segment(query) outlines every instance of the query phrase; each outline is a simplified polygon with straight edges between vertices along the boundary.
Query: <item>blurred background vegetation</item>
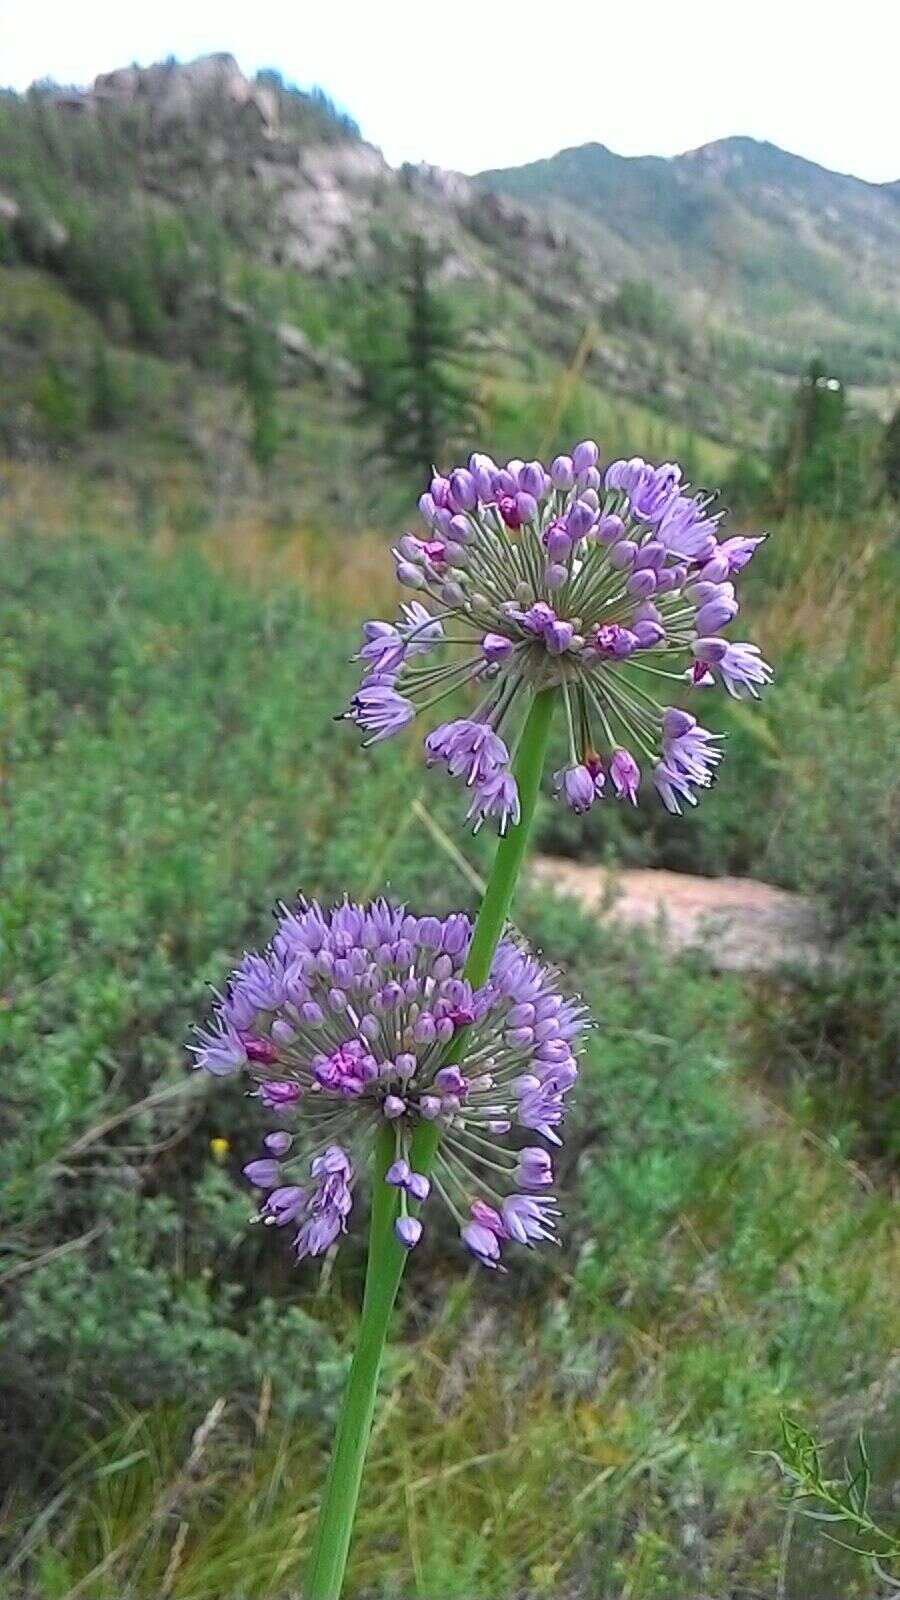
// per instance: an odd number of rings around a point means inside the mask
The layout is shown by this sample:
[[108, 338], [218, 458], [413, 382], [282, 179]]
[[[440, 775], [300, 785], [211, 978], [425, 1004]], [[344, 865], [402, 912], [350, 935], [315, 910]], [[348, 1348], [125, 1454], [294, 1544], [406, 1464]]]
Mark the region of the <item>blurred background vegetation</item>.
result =
[[[890, 1185], [898, 1148], [897, 504], [900, 492], [896, 324], [875, 293], [800, 271], [782, 239], [766, 282], [753, 275], [759, 234], [731, 232], [735, 315], [697, 310], [681, 210], [653, 211], [646, 249], [661, 226], [683, 263], [665, 292], [613, 252], [577, 253], [564, 231], [568, 169], [461, 192], [439, 173], [384, 170], [346, 116], [268, 73], [241, 89], [222, 61], [171, 108], [174, 67], [139, 93], [109, 86], [95, 102], [52, 86], [0, 101], [0, 508], [4, 577], [0, 592], [0, 1038], [3, 1054], [3, 1592], [13, 1596], [271, 1597], [296, 1591], [350, 1342], [363, 1262], [359, 1236], [316, 1278], [248, 1223], [250, 1200], [238, 1173], [259, 1132], [239, 1088], [198, 1082], [186, 1070], [187, 1031], [241, 949], [265, 939], [278, 896], [390, 893], [438, 911], [472, 903], [491, 840], [459, 838], [457, 796], [423, 772], [414, 739], [368, 755], [331, 719], [348, 697], [358, 619], [394, 610], [388, 542], [409, 516], [427, 465], [473, 447], [528, 457], [596, 436], [604, 453], [681, 459], [696, 483], [720, 486], [736, 525], [772, 532], [745, 581], [747, 626], [778, 670], [762, 708], [717, 704], [711, 718], [730, 740], [721, 782], [690, 818], [608, 806], [578, 825], [548, 802], [539, 844], [557, 854], [696, 873], [750, 875], [811, 896], [826, 926], [830, 959], [755, 976], [712, 974], [701, 953], [673, 958], [664, 939], [590, 919], [565, 899], [530, 890], [519, 923], [586, 995], [597, 1020], [564, 1176], [566, 1251], [487, 1285], [437, 1229], [408, 1283], [364, 1496], [349, 1593], [366, 1596], [866, 1597], [880, 1592], [867, 1564], [784, 1515], [771, 1468], [753, 1453], [777, 1446], [785, 1410], [840, 1448], [865, 1425], [884, 1511], [897, 1470], [897, 1248]], [[644, 188], [615, 179], [634, 230], [649, 217]], [[584, 156], [601, 221], [606, 167]]]

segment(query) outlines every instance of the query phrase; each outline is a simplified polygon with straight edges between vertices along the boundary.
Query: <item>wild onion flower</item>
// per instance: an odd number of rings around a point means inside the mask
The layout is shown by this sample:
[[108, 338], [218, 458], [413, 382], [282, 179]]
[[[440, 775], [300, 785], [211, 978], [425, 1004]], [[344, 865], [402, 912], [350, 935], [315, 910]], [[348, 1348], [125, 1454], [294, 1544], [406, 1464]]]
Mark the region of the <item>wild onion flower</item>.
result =
[[[395, 1153], [384, 1180], [400, 1194], [395, 1234], [405, 1247], [413, 1248], [424, 1231], [416, 1211], [434, 1191], [453, 1213], [466, 1249], [487, 1267], [497, 1268], [510, 1241], [527, 1245], [556, 1238], [552, 1159], [546, 1145], [559, 1145], [567, 1093], [577, 1079], [575, 1051], [587, 1021], [583, 1006], [559, 994], [554, 973], [510, 941], [498, 945], [485, 984], [474, 988], [462, 975], [474, 930], [465, 914], [418, 917], [381, 899], [363, 906], [346, 902], [326, 911], [314, 902], [281, 908], [273, 941], [264, 952], [244, 955], [194, 1048], [198, 1066], [219, 1077], [245, 1072], [278, 1124], [264, 1139], [264, 1154], [244, 1168], [248, 1180], [267, 1194], [259, 1214], [264, 1223], [293, 1228], [297, 1257], [318, 1256], [343, 1236], [378, 1130], [391, 1126]], [[436, 1124], [441, 1136], [430, 1179], [410, 1165], [411, 1136], [422, 1121]]]
[[[359, 656], [364, 676], [347, 713], [372, 743], [389, 737], [468, 683], [480, 693], [471, 715], [439, 724], [425, 738], [426, 761], [443, 766], [470, 789], [469, 818], [478, 826], [492, 816], [502, 832], [520, 816], [509, 753], [524, 702], [536, 691], [558, 687], [565, 705], [570, 759], [555, 776], [555, 790], [575, 812], [584, 812], [605, 794], [634, 803], [646, 774], [669, 811], [678, 812], [712, 782], [722, 754], [719, 740], [698, 724], [694, 715], [667, 702], [719, 679], [733, 697], [756, 696], [773, 674], [755, 646], [722, 637], [739, 610], [733, 580], [752, 558], [761, 538], [719, 538], [721, 517], [711, 496], [689, 493], [680, 468], [671, 462], [655, 468], [640, 458], [613, 461], [601, 474], [597, 444], [586, 440], [551, 463], [512, 461], [502, 468], [481, 453], [445, 476], [436, 473], [419, 503], [426, 534], [406, 533], [395, 550], [397, 579], [421, 597], [402, 606], [397, 622], [366, 622]], [[440, 648], [449, 646], [450, 660], [438, 660]]]

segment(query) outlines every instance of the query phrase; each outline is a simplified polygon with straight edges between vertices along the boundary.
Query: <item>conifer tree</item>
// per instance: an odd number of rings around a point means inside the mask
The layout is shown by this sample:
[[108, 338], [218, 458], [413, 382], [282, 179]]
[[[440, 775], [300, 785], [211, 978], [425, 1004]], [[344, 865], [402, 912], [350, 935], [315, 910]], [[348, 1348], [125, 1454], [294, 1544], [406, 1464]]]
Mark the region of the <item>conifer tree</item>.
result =
[[899, 404], [886, 426], [881, 445], [881, 462], [885, 485], [889, 496], [896, 502], [900, 502], [900, 406]]
[[388, 292], [372, 303], [357, 355], [364, 375], [363, 405], [366, 412], [377, 422], [381, 451], [391, 463], [419, 479], [427, 475], [470, 430], [474, 409], [472, 390], [461, 375], [464, 367], [471, 372], [470, 344], [446, 296], [434, 285], [436, 257], [422, 238], [414, 235], [397, 248], [387, 250]]
[[252, 285], [246, 290], [247, 311], [240, 325], [236, 365], [236, 376], [243, 389], [249, 407], [251, 420], [250, 452], [259, 469], [265, 473], [272, 465], [282, 442], [282, 429], [278, 405], [278, 384], [280, 356], [274, 311], [262, 292]]
[[862, 440], [848, 422], [844, 385], [818, 360], [813, 360], [795, 391], [786, 433], [773, 459], [775, 500], [780, 511], [806, 506], [838, 513], [846, 506], [857, 501], [863, 490], [863, 461]]

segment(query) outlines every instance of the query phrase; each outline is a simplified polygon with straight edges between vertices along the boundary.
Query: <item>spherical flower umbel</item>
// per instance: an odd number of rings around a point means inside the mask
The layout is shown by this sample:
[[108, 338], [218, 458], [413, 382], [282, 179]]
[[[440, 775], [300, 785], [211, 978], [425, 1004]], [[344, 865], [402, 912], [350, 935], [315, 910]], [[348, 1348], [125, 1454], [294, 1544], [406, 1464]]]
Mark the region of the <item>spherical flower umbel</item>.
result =
[[[467, 1249], [485, 1265], [496, 1269], [509, 1242], [529, 1245], [554, 1238], [553, 1163], [547, 1146], [559, 1145], [567, 1095], [577, 1077], [576, 1052], [587, 1021], [582, 1003], [560, 995], [554, 972], [510, 941], [498, 946], [487, 982], [474, 990], [463, 975], [473, 929], [467, 916], [420, 917], [380, 899], [364, 906], [345, 902], [327, 911], [315, 903], [281, 907], [273, 941], [262, 954], [247, 954], [234, 971], [194, 1049], [197, 1065], [218, 1077], [246, 1073], [264, 1107], [279, 1123], [264, 1139], [264, 1154], [244, 1167], [248, 1180], [265, 1194], [259, 1217], [278, 1227], [292, 1226], [297, 1257], [321, 1255], [345, 1233], [357, 1188], [369, 1163], [379, 1128], [391, 1127], [395, 1154], [383, 1180], [400, 1195], [395, 1235], [410, 1250], [422, 1236], [423, 1224], [411, 1210], [436, 1197], [451, 1209]], [[415, 1171], [410, 1160], [412, 1136], [421, 1122], [435, 1123], [441, 1136], [431, 1177]]]
[[[405, 534], [395, 551], [397, 577], [420, 597], [402, 606], [398, 622], [367, 622], [362, 647], [363, 679], [347, 713], [372, 743], [390, 736], [467, 683], [480, 693], [471, 715], [440, 724], [425, 737], [426, 761], [443, 766], [472, 791], [468, 815], [476, 826], [493, 817], [501, 833], [519, 818], [518, 794], [510, 770], [510, 750], [529, 697], [537, 690], [558, 687], [565, 705], [570, 762], [556, 776], [555, 791], [579, 814], [605, 795], [634, 803], [647, 775], [668, 809], [677, 812], [711, 784], [722, 753], [717, 741], [690, 717], [678, 739], [665, 732], [672, 699], [719, 680], [733, 697], [756, 696], [773, 675], [756, 646], [722, 638], [739, 610], [733, 582], [763, 540], [743, 537], [719, 538], [721, 518], [710, 495], [690, 494], [678, 465], [617, 460], [601, 471], [597, 444], [586, 440], [550, 463], [511, 461], [503, 468], [481, 453], [445, 476], [437, 473], [418, 503], [426, 532]], [[451, 652], [446, 663], [436, 657], [443, 646]]]

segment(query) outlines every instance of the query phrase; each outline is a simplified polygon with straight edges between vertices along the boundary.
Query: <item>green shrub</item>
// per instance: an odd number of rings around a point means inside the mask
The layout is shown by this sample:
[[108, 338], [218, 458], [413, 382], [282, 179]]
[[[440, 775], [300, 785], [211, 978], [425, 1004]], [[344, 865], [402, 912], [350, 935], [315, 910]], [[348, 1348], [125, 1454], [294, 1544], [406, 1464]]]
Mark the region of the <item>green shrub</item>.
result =
[[896, 1094], [896, 1064], [900, 1050], [900, 1007], [896, 979], [900, 954], [900, 790], [895, 757], [900, 739], [900, 710], [891, 689], [879, 689], [862, 698], [850, 714], [842, 707], [826, 707], [799, 691], [790, 698], [791, 745], [787, 747], [781, 778], [780, 822], [772, 834], [767, 855], [768, 870], [795, 883], [813, 897], [835, 942], [832, 957], [818, 971], [796, 973], [790, 987], [774, 986], [758, 1015], [758, 1049], [772, 1060], [789, 1063], [788, 1073], [799, 1073], [812, 1097], [831, 1102], [830, 1117], [859, 1122], [866, 1140], [882, 1151], [900, 1151], [900, 1130]]
[[31, 397], [32, 405], [42, 427], [55, 443], [72, 444], [84, 432], [87, 420], [84, 400], [73, 377], [54, 361], [49, 363], [35, 381]]
[[[2, 764], [6, 775], [0, 933], [5, 1132], [0, 1199], [13, 1266], [6, 1338], [12, 1414], [21, 1439], [33, 1438], [55, 1397], [76, 1408], [86, 1405], [114, 1306], [123, 1313], [104, 1363], [111, 1389], [128, 1391], [140, 1366], [142, 1401], [190, 1392], [196, 1375], [200, 1393], [255, 1371], [256, 1300], [265, 1284], [274, 1301], [293, 1298], [293, 1269], [261, 1234], [247, 1229], [248, 1199], [233, 1180], [257, 1139], [240, 1090], [196, 1099], [164, 1096], [188, 1080], [185, 1041], [207, 1007], [206, 981], [219, 984], [244, 947], [268, 938], [270, 905], [297, 889], [327, 897], [381, 888], [380, 854], [395, 892], [451, 904], [458, 894], [427, 835], [405, 815], [394, 752], [368, 757], [332, 717], [349, 693], [351, 640], [313, 613], [294, 590], [261, 597], [238, 589], [189, 554], [168, 564], [140, 551], [71, 540], [57, 546], [24, 536], [7, 545], [0, 622], [5, 664]], [[229, 1138], [231, 1213], [212, 1204], [210, 1138]], [[432, 809], [446, 824], [461, 801], [448, 787], [435, 785]], [[77, 1246], [61, 1263], [41, 1264], [42, 1254], [70, 1241]], [[419, 762], [407, 767], [406, 790], [418, 788]], [[65, 1307], [80, 1310], [67, 1332]], [[347, 1253], [351, 1279], [359, 1259]]]

